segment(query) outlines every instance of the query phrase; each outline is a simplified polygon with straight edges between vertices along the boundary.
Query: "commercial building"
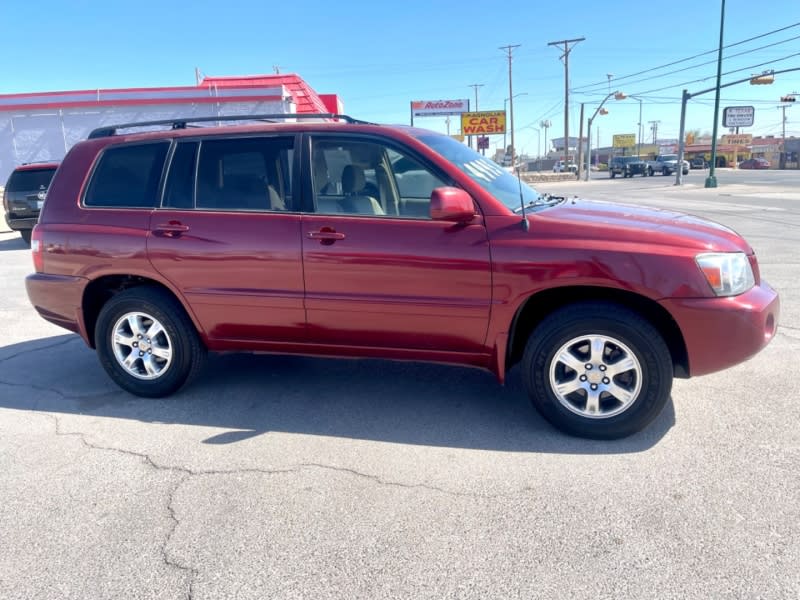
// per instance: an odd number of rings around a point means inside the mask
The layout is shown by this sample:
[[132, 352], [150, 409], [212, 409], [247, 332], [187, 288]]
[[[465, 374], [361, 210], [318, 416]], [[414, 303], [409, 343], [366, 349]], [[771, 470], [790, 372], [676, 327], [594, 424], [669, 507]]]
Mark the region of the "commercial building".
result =
[[84, 90], [0, 95], [0, 186], [17, 165], [32, 162], [60, 160], [74, 143], [86, 138], [93, 129], [103, 126], [142, 121], [205, 116], [342, 112], [341, 100], [334, 94], [318, 94], [296, 73], [237, 77], [206, 77], [195, 86]]

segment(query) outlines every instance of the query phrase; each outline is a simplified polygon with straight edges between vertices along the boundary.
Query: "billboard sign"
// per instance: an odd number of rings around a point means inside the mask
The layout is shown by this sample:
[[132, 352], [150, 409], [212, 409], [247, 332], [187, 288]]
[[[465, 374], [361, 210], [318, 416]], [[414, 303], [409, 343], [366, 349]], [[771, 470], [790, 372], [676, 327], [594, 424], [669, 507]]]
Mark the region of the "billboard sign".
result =
[[505, 115], [505, 111], [483, 111], [481, 112], [466, 112], [461, 114], [461, 121], [462, 133], [466, 135], [487, 134], [502, 134], [506, 132]]
[[615, 134], [612, 138], [612, 146], [615, 148], [627, 148], [632, 147], [636, 145], [636, 138], [635, 134]]
[[734, 106], [724, 108], [723, 113], [723, 127], [751, 127], [754, 122], [754, 106]]
[[429, 100], [411, 101], [411, 107], [413, 116], [437, 116], [458, 115], [469, 110], [469, 99], [457, 99], [455, 100]]

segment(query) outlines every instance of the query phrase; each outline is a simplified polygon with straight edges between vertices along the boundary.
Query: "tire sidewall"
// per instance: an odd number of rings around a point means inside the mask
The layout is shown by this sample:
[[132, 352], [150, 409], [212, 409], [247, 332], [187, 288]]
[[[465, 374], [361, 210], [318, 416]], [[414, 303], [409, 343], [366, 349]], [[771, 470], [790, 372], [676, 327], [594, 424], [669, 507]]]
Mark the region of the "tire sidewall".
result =
[[[635, 313], [613, 306], [613, 313], [603, 316], [602, 309], [608, 312], [609, 304], [595, 309], [578, 306], [561, 310], [545, 319], [530, 338], [523, 361], [525, 383], [534, 405], [546, 419], [560, 429], [572, 435], [601, 439], [613, 439], [624, 437], [642, 429], [660, 413], [669, 398], [672, 384], [672, 365], [669, 351], [655, 328]], [[596, 419], [580, 416], [563, 406], [551, 388], [549, 373], [556, 351], [569, 341], [583, 335], [601, 335], [613, 338], [628, 346], [639, 362], [641, 369], [642, 387], [638, 396], [627, 410], [611, 417]]]

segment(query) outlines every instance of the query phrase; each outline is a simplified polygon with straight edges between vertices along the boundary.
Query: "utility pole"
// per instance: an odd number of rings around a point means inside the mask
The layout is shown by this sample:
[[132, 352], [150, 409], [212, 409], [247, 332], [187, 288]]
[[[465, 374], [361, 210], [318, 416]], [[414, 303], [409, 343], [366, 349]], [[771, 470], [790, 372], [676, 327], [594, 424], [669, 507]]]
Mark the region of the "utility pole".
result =
[[653, 120], [647, 122], [651, 125], [652, 137], [652, 143], [656, 145], [657, 137], [657, 133], [658, 125], [660, 122], [660, 120]]
[[[715, 91], [715, 101], [712, 133], [711, 162], [708, 175], [704, 184], [704, 188], [717, 188], [717, 181], [715, 173], [716, 166], [717, 144], [717, 135], [719, 119], [719, 111], [722, 69], [723, 45], [724, 26], [725, 0], [721, 0], [721, 11], [719, 41], [716, 82]], [[680, 162], [677, 167], [680, 169]]]
[[509, 117], [511, 133], [511, 163], [512, 169], [515, 169], [515, 151], [514, 120], [513, 101], [512, 72], [512, 59], [513, 51], [521, 45], [519, 43], [514, 45], [507, 45], [498, 49], [507, 51], [508, 65], [509, 100]]
[[574, 45], [586, 39], [582, 37], [573, 39], [556, 41], [548, 43], [548, 46], [559, 46], [563, 45], [564, 52], [560, 58], [564, 60], [565, 74], [565, 94], [564, 117], [564, 165], [568, 164], [569, 127], [569, 54], [572, 49], [569, 44]]
[[791, 104], [784, 104], [777, 107], [780, 110], [782, 110], [782, 138], [781, 151], [779, 161], [779, 169], [786, 169], [786, 123], [787, 122], [786, 115], [786, 109], [792, 106]]
[[[577, 179], [580, 181], [582, 177], [582, 168], [583, 156], [582, 152], [583, 148], [582, 142], [584, 122], [584, 110], [585, 102], [580, 104], [579, 134], [578, 138], [577, 167]], [[588, 156], [587, 165], [588, 165], [590, 158]], [[588, 147], [592, 147], [590, 143]]]
[[[475, 100], [475, 106], [474, 111], [479, 111], [478, 100], [478, 88], [483, 87], [485, 84], [471, 84], [467, 86], [474, 88]], [[472, 147], [472, 140], [473, 136], [469, 136], [469, 146]], [[476, 143], [476, 151], [477, 149], [477, 140]]]

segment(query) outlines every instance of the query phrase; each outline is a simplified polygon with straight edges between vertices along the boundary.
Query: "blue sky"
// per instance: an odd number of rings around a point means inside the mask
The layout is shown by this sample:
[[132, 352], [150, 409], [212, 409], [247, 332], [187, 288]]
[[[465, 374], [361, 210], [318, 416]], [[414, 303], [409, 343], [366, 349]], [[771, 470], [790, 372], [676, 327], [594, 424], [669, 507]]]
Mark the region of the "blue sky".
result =
[[[544, 144], [544, 132], [535, 130], [544, 118], [552, 122], [547, 139], [563, 136], [564, 71], [559, 51], [547, 42], [585, 36], [570, 54], [570, 135], [577, 135], [580, 101], [592, 112], [609, 90], [607, 73], [612, 73], [611, 89], [641, 95], [646, 141], [652, 136], [649, 121], [658, 120], [658, 138], [678, 137], [681, 88], [697, 91], [714, 86], [716, 52], [658, 70], [653, 68], [715, 49], [719, 42], [720, 0], [687, 0], [679, 3], [620, 0], [613, 2], [524, 2], [428, 1], [380, 2], [261, 2], [237, 1], [154, 2], [7, 0], [2, 11], [5, 55], [0, 93], [102, 88], [193, 85], [195, 66], [209, 76], [270, 73], [276, 64], [282, 72], [296, 72], [320, 93], [338, 93], [351, 116], [386, 123], [408, 123], [410, 101], [474, 97], [473, 83], [484, 84], [479, 90], [480, 109], [501, 109], [508, 94], [507, 58], [499, 46], [521, 44], [514, 52], [513, 81], [514, 100], [517, 150], [533, 154]], [[768, 69], [800, 68], [800, 25], [800, 3], [796, 0], [727, 0], [724, 39], [726, 45], [782, 28], [788, 29], [725, 50], [723, 66], [724, 83]], [[800, 89], [800, 71], [777, 76], [773, 86], [740, 85], [723, 90], [721, 106], [750, 104], [756, 107], [754, 128], [742, 132], [781, 135], [781, 111], [776, 108], [780, 96]], [[639, 114], [638, 100], [608, 101], [609, 114], [595, 118], [602, 145], [610, 144], [612, 133], [636, 133]], [[689, 102], [687, 129], [712, 130], [714, 93]], [[800, 103], [787, 111], [787, 135], [800, 135]], [[425, 118], [415, 123], [442, 132], [447, 127], [443, 118]], [[502, 145], [502, 136], [493, 136], [492, 145]]]

